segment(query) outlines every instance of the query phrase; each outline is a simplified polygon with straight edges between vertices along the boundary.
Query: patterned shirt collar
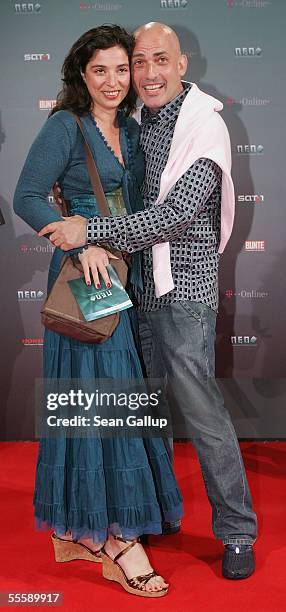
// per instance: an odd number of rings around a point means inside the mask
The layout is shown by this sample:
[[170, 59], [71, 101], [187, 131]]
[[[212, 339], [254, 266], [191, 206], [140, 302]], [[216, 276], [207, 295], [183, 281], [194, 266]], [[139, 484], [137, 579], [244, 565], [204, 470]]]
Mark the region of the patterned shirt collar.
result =
[[179, 95], [164, 106], [156, 113], [152, 112], [144, 105], [141, 112], [141, 124], [168, 122], [173, 120], [177, 118], [183, 102], [191, 87], [193, 85], [187, 82], [182, 82], [183, 90]]

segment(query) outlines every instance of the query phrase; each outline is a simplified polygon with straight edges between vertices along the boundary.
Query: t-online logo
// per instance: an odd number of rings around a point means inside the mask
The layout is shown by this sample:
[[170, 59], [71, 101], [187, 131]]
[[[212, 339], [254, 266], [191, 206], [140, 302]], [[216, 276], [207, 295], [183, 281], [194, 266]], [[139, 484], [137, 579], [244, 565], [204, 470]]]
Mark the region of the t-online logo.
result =
[[81, 2], [80, 5], [80, 10], [88, 10], [92, 9], [100, 11], [112, 11], [121, 10], [122, 8], [122, 4], [118, 3], [103, 2], [95, 2], [89, 3], [85, 2]]
[[236, 105], [240, 105], [250, 107], [264, 106], [268, 106], [271, 102], [272, 101], [268, 98], [259, 98], [255, 96], [248, 98], [245, 96], [240, 99], [236, 99], [230, 96], [229, 96], [225, 99], [225, 103], [230, 106]]
[[30, 245], [24, 243], [20, 245], [20, 252], [23, 254], [28, 254], [41, 253], [50, 254], [54, 252], [55, 248], [50, 242], [45, 243], [47, 244], [42, 244], [40, 243], [36, 245], [32, 246], [28, 246]]
[[229, 299], [233, 299], [231, 298], [238, 297], [244, 299], [263, 299], [268, 297], [269, 293], [266, 291], [261, 291], [254, 289], [248, 290], [244, 289], [236, 291], [233, 289], [228, 288], [225, 292], [225, 296]]
[[247, 8], [252, 9], [250, 8], [258, 9], [265, 8], [270, 4], [270, 0], [226, 0], [227, 7], [231, 8], [238, 7], [243, 8]]

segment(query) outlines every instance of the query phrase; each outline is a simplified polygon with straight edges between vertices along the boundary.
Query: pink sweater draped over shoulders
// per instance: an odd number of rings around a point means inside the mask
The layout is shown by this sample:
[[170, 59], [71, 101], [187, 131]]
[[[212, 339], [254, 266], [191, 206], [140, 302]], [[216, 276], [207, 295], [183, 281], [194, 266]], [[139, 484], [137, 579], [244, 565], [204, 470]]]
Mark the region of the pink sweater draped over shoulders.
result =
[[[171, 146], [167, 163], [161, 176], [159, 196], [154, 204], [163, 203], [173, 186], [196, 161], [201, 158], [208, 158], [215, 162], [222, 170], [221, 224], [220, 242], [218, 252], [222, 253], [230, 237], [233, 227], [235, 204], [234, 188], [231, 176], [231, 146], [227, 128], [219, 113], [224, 105], [218, 100], [200, 90], [195, 83], [192, 86], [183, 103], [176, 123]], [[174, 286], [171, 269], [169, 241], [152, 246], [153, 264], [153, 272], [156, 297], [160, 297], [172, 290]], [[136, 112], [135, 117], [140, 122], [140, 113]]]

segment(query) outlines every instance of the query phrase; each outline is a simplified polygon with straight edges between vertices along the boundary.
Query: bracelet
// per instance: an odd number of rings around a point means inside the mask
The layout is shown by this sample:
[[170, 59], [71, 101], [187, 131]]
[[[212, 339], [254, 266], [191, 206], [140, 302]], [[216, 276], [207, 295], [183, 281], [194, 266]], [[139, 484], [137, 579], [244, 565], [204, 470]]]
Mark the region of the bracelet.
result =
[[81, 254], [85, 252], [83, 251], [86, 251], [89, 247], [89, 245], [84, 245], [81, 250], [78, 254]]

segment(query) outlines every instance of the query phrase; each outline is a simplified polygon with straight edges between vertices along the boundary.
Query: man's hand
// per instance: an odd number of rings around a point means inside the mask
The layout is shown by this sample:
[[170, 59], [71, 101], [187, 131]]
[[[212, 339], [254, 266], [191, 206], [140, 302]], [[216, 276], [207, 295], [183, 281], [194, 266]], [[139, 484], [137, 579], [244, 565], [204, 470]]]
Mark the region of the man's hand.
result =
[[43, 228], [37, 235], [42, 236], [46, 234], [50, 234], [49, 239], [55, 246], [60, 248], [64, 251], [86, 245], [86, 233], [87, 219], [78, 215], [71, 217], [64, 217], [62, 221], [50, 223]]

